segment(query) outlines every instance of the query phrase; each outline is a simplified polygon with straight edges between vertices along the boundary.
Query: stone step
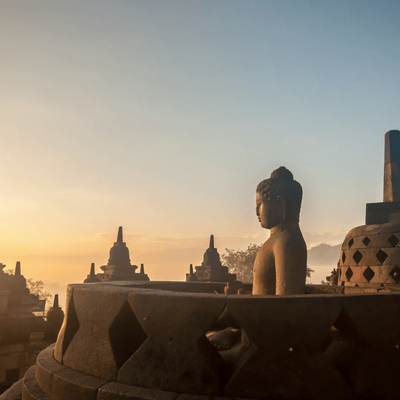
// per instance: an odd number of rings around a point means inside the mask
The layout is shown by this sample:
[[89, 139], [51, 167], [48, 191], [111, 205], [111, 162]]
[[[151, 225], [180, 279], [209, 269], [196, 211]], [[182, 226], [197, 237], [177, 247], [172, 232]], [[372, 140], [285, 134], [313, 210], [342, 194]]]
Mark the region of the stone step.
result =
[[36, 365], [29, 368], [25, 375], [23, 379], [22, 388], [22, 400], [52, 400], [38, 385], [35, 377], [36, 375]]
[[37, 358], [37, 363], [36, 378], [38, 386], [47, 394], [50, 395], [52, 392], [52, 388], [53, 374], [67, 368], [56, 361], [53, 356], [54, 352], [54, 347], [48, 347], [39, 354]]

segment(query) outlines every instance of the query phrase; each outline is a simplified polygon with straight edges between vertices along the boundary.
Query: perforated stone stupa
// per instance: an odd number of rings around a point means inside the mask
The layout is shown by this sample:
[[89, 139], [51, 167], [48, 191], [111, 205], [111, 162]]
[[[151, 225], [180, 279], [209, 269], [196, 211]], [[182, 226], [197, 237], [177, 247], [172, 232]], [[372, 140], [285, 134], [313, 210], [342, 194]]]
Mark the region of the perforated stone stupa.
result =
[[386, 286], [400, 284], [400, 152], [400, 131], [393, 130], [385, 134], [384, 194], [383, 202], [366, 204], [366, 225], [360, 226], [353, 229], [348, 233], [342, 245], [339, 268], [339, 285], [352, 286]]
[[95, 274], [95, 270], [94, 263], [91, 264], [90, 274], [87, 277], [84, 282], [89, 283], [112, 281], [148, 281], [150, 280], [148, 276], [144, 271], [144, 266], [142, 263], [141, 266], [140, 273], [136, 273], [137, 265], [132, 265], [130, 259], [129, 250], [124, 241], [123, 243], [123, 232], [122, 227], [119, 227], [117, 238], [117, 240], [111, 248], [110, 251], [110, 256], [107, 264], [100, 267], [104, 272], [102, 273]]
[[223, 266], [220, 260], [220, 256], [217, 250], [214, 246], [214, 236], [211, 234], [209, 247], [204, 254], [203, 261], [201, 265], [195, 267], [196, 272], [193, 272], [192, 264], [190, 267], [190, 270], [189, 274], [186, 274], [186, 281], [221, 282], [225, 282], [232, 281], [236, 280], [236, 274], [232, 274], [228, 272], [228, 268], [225, 266]]
[[[218, 295], [226, 283], [198, 282], [138, 282], [107, 282], [103, 284], [74, 284], [67, 287], [66, 316], [55, 346], [46, 348], [38, 356], [36, 365], [29, 368], [22, 379], [1, 396], [0, 400], [22, 400], [40, 400], [261, 400], [390, 400], [399, 399], [398, 376], [400, 332], [400, 319], [397, 311], [400, 306], [400, 292], [384, 293], [366, 293], [354, 296], [336, 294], [292, 295], [284, 296]], [[222, 312], [231, 315], [247, 337], [249, 346], [232, 367], [228, 366], [206, 335]]]

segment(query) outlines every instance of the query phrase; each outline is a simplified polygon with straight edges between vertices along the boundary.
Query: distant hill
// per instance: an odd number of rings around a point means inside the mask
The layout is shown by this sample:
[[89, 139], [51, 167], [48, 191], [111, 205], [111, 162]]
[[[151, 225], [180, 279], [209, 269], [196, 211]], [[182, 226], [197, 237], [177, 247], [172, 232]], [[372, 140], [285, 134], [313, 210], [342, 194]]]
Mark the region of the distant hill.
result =
[[323, 243], [314, 247], [313, 247], [308, 250], [308, 259], [307, 263], [310, 267], [315, 266], [327, 266], [336, 267], [337, 263], [339, 259], [340, 255], [341, 244], [333, 246]]

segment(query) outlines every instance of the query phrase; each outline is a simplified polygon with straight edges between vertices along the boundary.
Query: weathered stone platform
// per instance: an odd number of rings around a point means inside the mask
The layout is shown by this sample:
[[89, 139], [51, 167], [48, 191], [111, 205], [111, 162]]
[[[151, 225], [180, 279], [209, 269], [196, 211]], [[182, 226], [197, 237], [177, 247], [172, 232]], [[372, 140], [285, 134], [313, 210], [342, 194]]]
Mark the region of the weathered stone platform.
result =
[[[400, 293], [336, 294], [313, 294], [294, 296], [263, 296], [214, 294], [223, 292], [223, 283], [167, 282], [115, 282], [109, 283], [70, 285], [68, 289], [66, 315], [56, 345], [41, 352], [35, 366], [30, 368], [21, 382], [23, 400], [76, 400], [80, 399], [105, 400], [139, 399], [178, 400], [207, 400], [227, 398], [272, 399], [399, 399], [398, 381], [400, 369]], [[245, 353], [233, 367], [226, 364], [205, 335], [214, 325], [225, 308], [238, 323], [250, 342]], [[17, 400], [19, 391], [14, 388], [0, 396], [0, 400]], [[333, 291], [332, 287], [309, 287], [308, 292]]]

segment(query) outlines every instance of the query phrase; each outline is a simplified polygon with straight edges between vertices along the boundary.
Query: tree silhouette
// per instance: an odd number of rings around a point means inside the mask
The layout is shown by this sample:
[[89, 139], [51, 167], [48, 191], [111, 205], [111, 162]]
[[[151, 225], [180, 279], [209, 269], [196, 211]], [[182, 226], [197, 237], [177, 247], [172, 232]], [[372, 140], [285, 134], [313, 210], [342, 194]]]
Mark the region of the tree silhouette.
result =
[[[224, 253], [221, 254], [221, 258], [222, 264], [227, 266], [230, 273], [235, 273], [237, 276], [237, 280], [244, 282], [252, 282], [253, 278], [253, 270], [254, 262], [258, 252], [262, 245], [250, 244], [246, 250], [235, 250], [226, 248]], [[311, 274], [315, 271], [308, 267], [307, 268], [307, 278], [311, 277]]]

